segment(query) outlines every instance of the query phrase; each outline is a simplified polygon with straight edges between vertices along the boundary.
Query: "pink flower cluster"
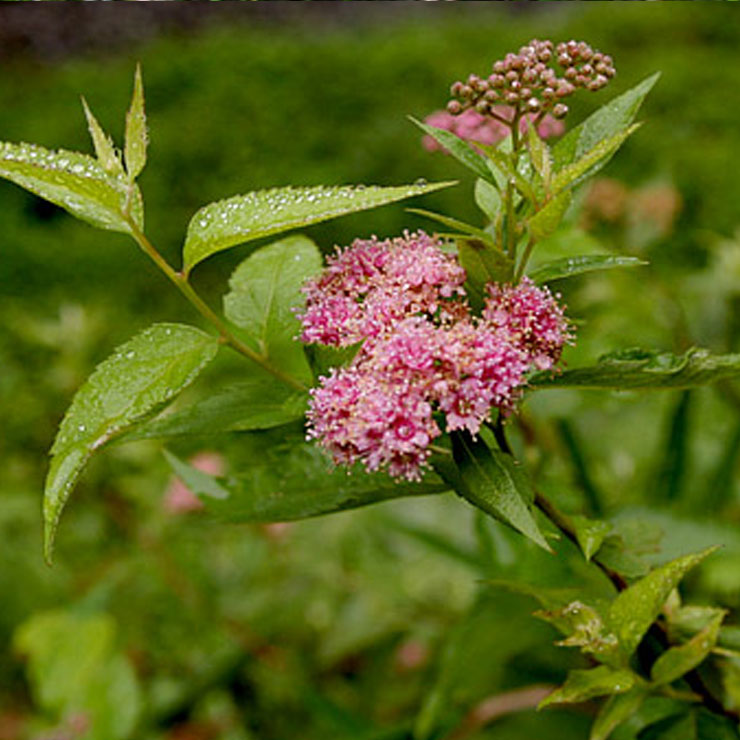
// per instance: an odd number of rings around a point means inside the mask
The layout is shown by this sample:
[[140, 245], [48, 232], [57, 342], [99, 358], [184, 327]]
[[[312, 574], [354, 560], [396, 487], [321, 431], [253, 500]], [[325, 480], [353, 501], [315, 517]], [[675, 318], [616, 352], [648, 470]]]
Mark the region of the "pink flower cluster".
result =
[[[468, 109], [458, 115], [453, 115], [446, 111], [437, 111], [429, 115], [425, 120], [426, 124], [452, 132], [460, 138], [474, 143], [478, 142], [488, 145], [494, 145], [508, 136], [511, 129], [500, 120], [482, 114], [473, 109]], [[536, 128], [541, 138], [546, 139], [561, 135], [565, 129], [564, 123], [547, 114], [542, 119]], [[445, 150], [433, 137], [426, 135], [422, 141], [425, 148], [430, 151]], [[512, 109], [508, 106], [496, 106], [495, 110], [498, 116], [510, 121]], [[528, 123], [535, 119], [534, 113], [520, 118], [519, 127], [522, 133], [526, 132]]]
[[[323, 274], [306, 285], [307, 306], [302, 316], [304, 341], [336, 346], [363, 342], [350, 366], [333, 369], [311, 392], [308, 435], [329, 452], [336, 464], [351, 465], [361, 460], [368, 471], [387, 469], [391, 475], [417, 481], [431, 453], [428, 445], [444, 431], [466, 430], [475, 436], [494, 408], [510, 411], [521, 393], [528, 370], [553, 367], [571, 334], [562, 309], [550, 293], [525, 279], [517, 286], [491, 284], [482, 317], [473, 317], [462, 297], [465, 274], [455, 259], [443, 252], [439, 241], [420, 233], [389, 241], [359, 240], [332, 258]], [[402, 263], [407, 271], [405, 279], [399, 269]]]

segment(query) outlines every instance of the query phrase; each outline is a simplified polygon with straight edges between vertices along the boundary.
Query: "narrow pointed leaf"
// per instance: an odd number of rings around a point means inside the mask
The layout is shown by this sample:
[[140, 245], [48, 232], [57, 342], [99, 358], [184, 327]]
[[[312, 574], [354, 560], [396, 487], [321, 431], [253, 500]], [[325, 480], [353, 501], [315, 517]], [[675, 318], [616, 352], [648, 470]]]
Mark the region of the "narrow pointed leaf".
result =
[[124, 174], [123, 167], [111, 139], [104, 131], [90, 109], [84, 97], [82, 97], [82, 104], [88, 125], [88, 129], [92, 140], [97, 158], [103, 168], [107, 173], [115, 176]]
[[712, 619], [710, 623], [683, 645], [673, 647], [660, 655], [651, 668], [651, 679], [653, 683], [659, 685], [671, 683], [698, 666], [709, 654], [718, 640], [720, 625], [726, 615], [722, 612]]
[[159, 410], [195, 379], [217, 352], [218, 342], [216, 338], [192, 327], [175, 324], [158, 324], [149, 328], [117, 349], [115, 353], [99, 365], [77, 393], [61, 424], [51, 451], [52, 459], [45, 486], [44, 498], [45, 550], [47, 559], [51, 558], [54, 537], [63, 508], [86, 462], [95, 451], [136, 423]]
[[493, 236], [482, 229], [466, 223], [457, 219], [425, 210], [424, 209], [408, 208], [407, 211], [438, 222], [448, 227], [469, 235], [480, 240], [490, 245], [495, 249]]
[[231, 247], [256, 239], [303, 227], [348, 214], [370, 209], [451, 186], [454, 182], [385, 187], [376, 186], [290, 187], [258, 191], [208, 204], [195, 213], [189, 224], [184, 247], [184, 267], [187, 272], [205, 258]]
[[466, 167], [491, 184], [496, 185], [495, 179], [486, 162], [485, 158], [476, 152], [471, 144], [449, 131], [428, 125], [411, 117], [411, 121], [427, 134], [437, 141], [445, 150]]
[[296, 390], [265, 373], [255, 371], [253, 376], [218, 390], [193, 404], [160, 418], [154, 419], [138, 426], [122, 439], [127, 442], [144, 439], [160, 439], [187, 436], [201, 436], [270, 428], [298, 420], [306, 413], [307, 394]]
[[590, 731], [589, 740], [606, 740], [616, 728], [632, 716], [640, 707], [647, 696], [645, 685], [641, 684], [633, 687], [630, 691], [612, 695], [604, 704], [598, 714]]
[[454, 432], [452, 436], [454, 461], [457, 465], [457, 473], [452, 473], [448, 481], [460, 496], [473, 505], [517, 530], [547, 551], [551, 549], [535, 521], [531, 508], [535, 493], [524, 471], [510, 455], [489, 448], [482, 439], [473, 440], [467, 433]]
[[659, 78], [660, 73], [655, 73], [621, 95], [613, 99], [596, 111], [578, 126], [571, 130], [552, 148], [553, 166], [559, 170], [579, 159], [599, 142], [624, 130], [633, 122], [645, 98]]
[[513, 273], [513, 262], [502, 252], [477, 239], [464, 237], [457, 240], [459, 260], [467, 275], [466, 288], [474, 308], [482, 308], [486, 295], [486, 284], [492, 282], [504, 282], [509, 281]]
[[618, 637], [622, 650], [626, 656], [631, 655], [637, 647], [645, 633], [657, 616], [671, 592], [679, 583], [687, 572], [718, 548], [709, 548], [701, 552], [679, 557], [654, 570], [619, 594], [611, 606], [608, 617], [609, 624]]
[[122, 213], [129, 207], [132, 218], [139, 228], [143, 228], [143, 210], [141, 196], [137, 188], [108, 174], [100, 163], [94, 158], [84, 154], [62, 150], [53, 151], [37, 145], [29, 144], [0, 143], [0, 175], [29, 191], [63, 208], [78, 218], [102, 229], [130, 233], [130, 227]]
[[319, 272], [322, 266], [321, 255], [314, 243], [305, 236], [291, 236], [262, 248], [252, 254], [237, 267], [229, 281], [230, 291], [224, 298], [224, 308], [227, 318], [242, 329], [253, 349], [276, 367], [301, 382], [310, 384], [313, 377], [301, 343], [296, 338], [301, 328], [294, 311], [304, 300], [301, 288], [307, 278]]
[[633, 267], [647, 265], [648, 263], [636, 257], [605, 255], [581, 255], [556, 260], [546, 263], [529, 273], [529, 277], [535, 282], [540, 284], [589, 272], [625, 267]]
[[538, 706], [538, 710], [552, 704], [577, 703], [601, 696], [623, 693], [629, 691], [634, 685], [637, 679], [634, 673], [626, 669], [614, 669], [603, 665], [591, 669], [583, 670], [571, 670], [564, 684], [546, 697]]
[[740, 354], [713, 355], [706, 350], [694, 348], [679, 356], [670, 353], [636, 349], [605, 357], [596, 365], [569, 369], [557, 374], [545, 371], [536, 373], [530, 377], [528, 385], [530, 389], [551, 387], [556, 388], [570, 387], [575, 388], [630, 390], [686, 389], [740, 377]]
[[574, 162], [557, 171], [551, 182], [552, 193], [557, 194], [566, 188], [572, 189], [604, 166], [630, 135], [639, 128], [641, 124], [633, 124], [626, 129], [601, 140]]
[[502, 211], [502, 200], [499, 190], [489, 182], [479, 177], [476, 181], [474, 195], [476, 203], [487, 217], [491, 223], [495, 223]]
[[360, 470], [353, 470], [351, 475], [343, 469], [332, 468], [325, 456], [315, 445], [301, 442], [281, 446], [273, 444], [265, 447], [259, 455], [259, 440], [255, 449], [255, 463], [242, 473], [226, 478], [217, 478], [198, 471], [181, 461], [174, 471], [193, 492], [201, 497], [207, 511], [219, 519], [231, 522], [276, 522], [297, 520], [359, 507], [401, 497], [440, 493], [449, 489], [436, 476], [430, 475], [421, 483], [400, 483], [383, 474], [367, 474]]
[[127, 172], [130, 180], [133, 181], [142, 171], [146, 163], [146, 157], [148, 138], [144, 105], [144, 92], [140, 66], [137, 65], [134, 81], [134, 88], [131, 103], [126, 117], [125, 144], [124, 152]]

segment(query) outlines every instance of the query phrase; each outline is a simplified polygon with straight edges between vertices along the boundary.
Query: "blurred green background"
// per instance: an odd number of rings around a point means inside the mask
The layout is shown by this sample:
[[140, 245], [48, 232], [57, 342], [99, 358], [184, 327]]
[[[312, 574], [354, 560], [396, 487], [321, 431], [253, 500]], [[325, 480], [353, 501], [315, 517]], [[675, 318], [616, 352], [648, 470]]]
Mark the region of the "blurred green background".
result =
[[[48, 447], [72, 393], [116, 345], [155, 320], [198, 321], [155, 269], [123, 236], [96, 231], [8, 183], [0, 182], [0, 460], [0, 739], [185, 740], [407, 738], [420, 709], [438, 738], [586, 738], [589, 716], [577, 711], [468, 714], [488, 696], [556, 683], [575, 658], [553, 646], [554, 632], [530, 617], [534, 601], [480, 585], [480, 580], [510, 574], [534, 583], [588, 577], [565, 545], [559, 561], [538, 554], [499, 528], [477, 521], [465, 505], [448, 497], [399, 502], [284, 527], [225, 526], [166, 506], [170, 474], [157, 446], [146, 442], [112, 449], [89, 467], [64, 520], [54, 569], [41, 563], [39, 504]], [[99, 5], [0, 7], [0, 139], [89, 151], [79, 94], [120, 142], [135, 61], [143, 66], [151, 137], [150, 159], [141, 180], [150, 237], [176, 265], [187, 220], [200, 205], [238, 192], [284, 184], [395, 183], [458, 178], [459, 186], [411, 204], [480, 222], [471, 198], [472, 178], [444, 155], [426, 153], [408, 116], [423, 117], [446, 103], [449, 84], [536, 37], [584, 39], [614, 57], [619, 76], [605, 91], [573, 103], [571, 122], [658, 69], [664, 73], [639, 117], [647, 122], [581, 198], [565, 233], [542, 248], [549, 255], [613, 250], [645, 257], [652, 265], [638, 271], [581, 278], [559, 286], [580, 329], [567, 363], [589, 362], [606, 351], [639, 345], [681, 352], [695, 343], [721, 352], [740, 351], [740, 182], [732, 160], [740, 149], [738, 70], [740, 31], [734, 8], [722, 4], [408, 3], [316, 3]], [[682, 394], [538, 393], [523, 408], [524, 429], [537, 433], [534, 446], [523, 433], [517, 442], [547, 489], [565, 505], [611, 516], [655, 558], [721, 541], [726, 548], [691, 584], [694, 594], [736, 608], [740, 603], [740, 556], [738, 468], [740, 390], [728, 386]], [[432, 226], [398, 205], [309, 229], [325, 251], [361, 236]], [[249, 249], [237, 248], [200, 266], [194, 281], [215, 306], [231, 271]], [[227, 363], [202, 381], [204, 389], [232, 370]], [[177, 450], [186, 456], [204, 451], [195, 443]], [[484, 559], [478, 551], [486, 541], [496, 546]], [[234, 448], [243, 443], [236, 435], [219, 443]]]

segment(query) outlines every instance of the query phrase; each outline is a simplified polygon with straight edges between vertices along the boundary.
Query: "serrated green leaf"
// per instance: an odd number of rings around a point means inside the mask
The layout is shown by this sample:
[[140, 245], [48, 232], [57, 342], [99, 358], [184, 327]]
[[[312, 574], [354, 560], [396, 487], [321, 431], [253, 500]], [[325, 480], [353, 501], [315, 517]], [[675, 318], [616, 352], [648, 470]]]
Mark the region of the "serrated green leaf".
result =
[[654, 570], [619, 594], [611, 605], [608, 616], [608, 623], [618, 638], [623, 652], [627, 656], [631, 655], [637, 647], [645, 633], [657, 616], [671, 592], [678, 584], [686, 573], [718, 548], [711, 547], [701, 552], [679, 557]]
[[305, 413], [308, 394], [296, 390], [270, 375], [255, 371], [253, 376], [220, 389], [188, 406], [139, 426], [121, 440], [126, 442], [144, 439], [153, 439], [220, 434], [228, 432], [267, 429], [300, 419]]
[[496, 182], [488, 166], [484, 157], [477, 153], [471, 144], [449, 131], [428, 125], [409, 116], [409, 119], [423, 131], [437, 141], [445, 150], [466, 167], [495, 186]]
[[131, 181], [135, 180], [143, 169], [146, 163], [146, 155], [148, 139], [144, 106], [144, 92], [140, 65], [137, 64], [134, 80], [134, 86], [131, 103], [126, 117], [125, 140], [124, 153], [127, 173]]
[[51, 450], [52, 459], [44, 489], [44, 537], [46, 558], [51, 559], [54, 537], [60, 516], [73, 487], [87, 461], [93, 453], [134, 424], [159, 410], [185, 388], [215, 356], [218, 346], [218, 339], [192, 327], [175, 324], [158, 324], [147, 329], [118, 348], [114, 354], [100, 364], [77, 393], [62, 422]]
[[510, 526], [549, 552], [551, 548], [538, 527], [531, 509], [534, 498], [534, 492], [525, 472], [510, 455], [489, 448], [482, 439], [473, 440], [468, 433], [453, 431], [452, 436], [454, 460], [457, 466], [457, 473], [448, 471], [448, 482], [460, 496], [479, 509]]
[[476, 181], [474, 195], [476, 203], [487, 217], [491, 223], [495, 223], [502, 211], [502, 200], [499, 190], [488, 181], [479, 177]]
[[189, 223], [184, 248], [184, 268], [187, 273], [197, 264], [211, 255], [245, 242], [314, 224], [344, 215], [374, 208], [404, 199], [429, 193], [457, 183], [451, 182], [387, 187], [374, 186], [298, 187], [286, 187], [252, 192], [209, 204], [197, 211]]
[[63, 150], [52, 151], [37, 145], [25, 144], [0, 143], [0, 176], [63, 208], [76, 217], [99, 228], [131, 234], [131, 229], [123, 214], [128, 209], [132, 218], [139, 228], [143, 228], [143, 207], [139, 189], [108, 174], [97, 160], [85, 154]]
[[533, 238], [539, 241], [546, 238], [555, 232], [559, 226], [572, 200], [569, 191], [558, 195], [550, 200], [539, 210], [528, 219], [527, 224]]
[[538, 711], [551, 704], [578, 703], [600, 696], [617, 694], [629, 691], [635, 684], [637, 677], [633, 672], [625, 669], [614, 669], [603, 665], [591, 669], [583, 670], [571, 670], [564, 684], [546, 697], [538, 706]]
[[528, 387], [532, 389], [551, 387], [560, 387], [624, 390], [642, 390], [687, 389], [740, 377], [740, 354], [713, 355], [706, 350], [694, 348], [677, 357], [671, 353], [645, 350], [633, 350], [604, 357], [596, 365], [570, 369], [557, 374], [546, 371], [534, 373], [529, 379]]
[[601, 708], [590, 731], [589, 740], [606, 740], [616, 728], [637, 712], [647, 696], [646, 688], [642, 685], [637, 685], [627, 692], [610, 696]]
[[111, 139], [104, 131], [90, 109], [84, 97], [82, 97], [82, 104], [88, 125], [88, 129], [91, 137], [98, 160], [105, 171], [109, 174], [116, 176], [124, 174], [124, 169]]
[[600, 141], [610, 137], [627, 128], [633, 121], [646, 96], [659, 78], [660, 73], [655, 73], [626, 92], [610, 101], [596, 111], [578, 126], [571, 130], [552, 148], [553, 164], [558, 171], [580, 158]]
[[245, 332], [247, 341], [256, 352], [282, 371], [302, 383], [311, 384], [313, 376], [301, 343], [296, 338], [300, 333], [300, 323], [294, 311], [305, 301], [300, 289], [307, 278], [319, 272], [322, 266], [321, 254], [315, 244], [305, 236], [290, 236], [260, 249], [253, 253], [236, 268], [229, 281], [230, 292], [224, 297], [224, 310], [226, 317]]
[[590, 560], [600, 549], [605, 539], [612, 530], [612, 525], [608, 522], [601, 520], [596, 520], [581, 516], [576, 515], [569, 518], [574, 528], [577, 541], [583, 553], [586, 560]]
[[603, 167], [631, 134], [639, 128], [641, 124], [633, 124], [627, 128], [601, 140], [580, 156], [577, 160], [557, 171], [551, 181], [551, 187], [553, 194], [557, 194], [567, 188], [572, 189]]
[[529, 273], [529, 277], [535, 282], [540, 284], [581, 274], [594, 271], [626, 267], [631, 267], [647, 265], [648, 263], [636, 257], [605, 255], [581, 255], [559, 259], [545, 263]]
[[698, 666], [707, 656], [716, 644], [719, 634], [720, 625], [726, 613], [722, 612], [715, 615], [708, 625], [701, 630], [683, 645], [672, 647], [658, 657], [651, 669], [651, 679], [654, 684], [659, 685], [671, 683]]
[[193, 492], [201, 497], [207, 511], [220, 519], [231, 522], [273, 522], [297, 520], [368, 505], [401, 497], [441, 493], [449, 489], [436, 476], [430, 475], [421, 483], [400, 483], [384, 474], [368, 474], [358, 469], [353, 470], [351, 475], [343, 469], [333, 469], [323, 453], [313, 444], [298, 442], [278, 445], [256, 438], [254, 462], [245, 471], [226, 478], [217, 478], [198, 471], [181, 461], [175, 472]]

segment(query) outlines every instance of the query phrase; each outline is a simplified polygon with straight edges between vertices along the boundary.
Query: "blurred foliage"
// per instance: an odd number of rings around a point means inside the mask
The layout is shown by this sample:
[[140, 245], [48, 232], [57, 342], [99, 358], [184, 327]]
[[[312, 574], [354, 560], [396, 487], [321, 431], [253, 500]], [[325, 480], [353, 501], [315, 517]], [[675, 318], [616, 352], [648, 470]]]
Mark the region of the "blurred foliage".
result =
[[[534, 600], [479, 581], [518, 580], [541, 586], [604, 588], [572, 546], [560, 542], [556, 559], [446, 497], [410, 500], [294, 525], [223, 526], [178, 509], [158, 446], [145, 442], [114, 448], [90, 466], [68, 518], [53, 572], [41, 564], [39, 503], [46, 451], [68, 399], [98, 361], [147, 323], [181, 315], [183, 305], [146, 260], [118, 235], [97, 233], [11, 185], [0, 183], [3, 218], [0, 269], [0, 405], [4, 408], [0, 489], [0, 642], [14, 647], [0, 654], [0, 738], [262, 739], [295, 737], [384, 739], [432, 736], [495, 740], [586, 737], [588, 714], [556, 709], [544, 714], [484, 711], [486, 697], [562, 681], [567, 667], [583, 667], [578, 658], [552, 646], [555, 631], [531, 618]], [[239, 192], [280, 184], [398, 183], [459, 177], [461, 186], [424, 198], [423, 207], [474, 221], [470, 178], [448, 158], [426, 153], [406, 114], [422, 117], [446, 102], [448, 84], [535, 36], [583, 38], [614, 56], [619, 72], [610, 96], [658, 69], [664, 73], [641, 114], [647, 122], [569, 213], [570, 232], [551, 238], [540, 257], [603, 251], [647, 259], [651, 266], [578, 277], [562, 287], [572, 316], [579, 318], [578, 343], [566, 357], [572, 366], [592, 361], [605, 352], [638, 345], [682, 352], [695, 343], [722, 352], [740, 351], [740, 221], [736, 212], [740, 186], [730, 161], [738, 147], [736, 66], [740, 30], [730, 8], [613, 4], [520, 16], [479, 2], [475, 16], [425, 11], [424, 22], [338, 29], [233, 27], [164, 38], [115, 56], [72, 59], [51, 69], [22, 58], [8, 61], [0, 78], [1, 139], [88, 150], [81, 109], [73, 100], [82, 91], [107, 129], [122, 118], [135, 59], [143, 63], [152, 142], [149, 167], [141, 179], [152, 238], [174, 262], [190, 215], [204, 203]], [[659, 394], [558, 391], [532, 393], [512, 436], [546, 490], [568, 510], [601, 509], [625, 540], [640, 543], [644, 560], [655, 563], [720, 542], [724, 550], [694, 573], [686, 586], [693, 598], [740, 608], [740, 493], [738, 479], [740, 391], [730, 385], [708, 390]], [[388, 235], [429, 224], [397, 205], [308, 230], [325, 250], [369, 233]], [[195, 281], [216, 301], [215, 288], [246, 253], [243, 247], [199, 266]], [[728, 657], [723, 689], [740, 704], [738, 658]], [[635, 738], [643, 716], [669, 716], [665, 708], [647, 704], [618, 738]], [[573, 122], [604, 101], [599, 94], [573, 105]], [[215, 383], [231, 369], [224, 359], [200, 382]], [[185, 458], [201, 451], [196, 440], [176, 448]], [[246, 448], [238, 434], [227, 436], [222, 445]]]

